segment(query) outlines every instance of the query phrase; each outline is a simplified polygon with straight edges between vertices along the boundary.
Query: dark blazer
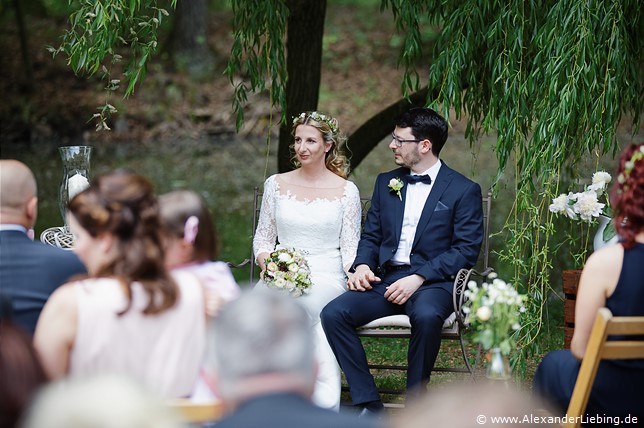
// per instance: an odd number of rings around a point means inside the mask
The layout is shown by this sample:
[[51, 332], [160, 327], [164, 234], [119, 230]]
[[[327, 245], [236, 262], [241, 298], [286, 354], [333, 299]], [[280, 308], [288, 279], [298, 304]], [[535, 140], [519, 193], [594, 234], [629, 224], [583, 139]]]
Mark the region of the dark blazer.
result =
[[33, 334], [40, 312], [52, 292], [74, 275], [87, 272], [85, 267], [74, 253], [47, 245], [37, 241], [32, 241], [24, 232], [8, 230], [0, 232], [0, 292], [12, 302], [13, 322]]
[[[480, 186], [449, 167], [443, 162], [420, 217], [410, 257], [411, 273], [419, 274], [426, 279], [425, 285], [442, 287], [451, 293], [454, 277], [461, 268], [469, 268], [475, 265], [478, 258], [483, 238], [482, 196]], [[377, 177], [369, 210], [353, 266], [366, 264], [375, 272], [392, 259], [397, 249], [401, 234], [406, 194], [405, 187], [401, 190], [402, 201], [388, 186], [392, 178], [404, 179], [409, 173], [409, 169], [403, 167], [381, 174]]]
[[225, 417], [216, 423], [216, 428], [305, 428], [374, 428], [380, 425], [374, 420], [358, 417], [352, 414], [338, 413], [317, 407], [304, 397], [294, 394], [283, 393], [263, 396], [251, 399], [242, 404], [231, 414]]

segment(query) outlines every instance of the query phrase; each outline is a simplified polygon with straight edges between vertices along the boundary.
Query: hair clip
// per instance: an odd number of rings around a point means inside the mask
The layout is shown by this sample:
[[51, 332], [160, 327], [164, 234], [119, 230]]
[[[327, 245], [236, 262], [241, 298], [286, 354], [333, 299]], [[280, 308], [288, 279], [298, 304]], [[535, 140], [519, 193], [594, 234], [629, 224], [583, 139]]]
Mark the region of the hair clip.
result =
[[190, 244], [194, 244], [196, 237], [198, 232], [199, 220], [196, 216], [190, 216], [186, 221], [184, 227], [184, 235], [183, 240]]
[[618, 181], [625, 189], [629, 188], [627, 187], [626, 182], [635, 166], [636, 162], [641, 161], [644, 157], [644, 144], [641, 144], [638, 149], [634, 151], [631, 157], [624, 165], [623, 171], [618, 175]]

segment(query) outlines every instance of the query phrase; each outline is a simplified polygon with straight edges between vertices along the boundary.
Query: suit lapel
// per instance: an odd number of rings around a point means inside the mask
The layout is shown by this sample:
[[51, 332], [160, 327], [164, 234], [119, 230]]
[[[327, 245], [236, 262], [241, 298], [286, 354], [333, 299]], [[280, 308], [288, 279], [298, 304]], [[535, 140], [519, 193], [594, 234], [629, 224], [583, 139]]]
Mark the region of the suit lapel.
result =
[[[404, 209], [406, 201], [406, 188], [407, 184], [406, 182], [401, 191], [402, 201], [396, 197], [396, 201], [394, 209], [394, 213], [395, 237], [395, 241], [400, 242], [403, 221], [404, 213]], [[402, 180], [404, 175], [408, 175], [411, 172], [407, 169], [405, 169], [402, 177], [400, 177]]]
[[443, 163], [436, 178], [435, 182], [427, 199], [420, 217], [417, 227], [412, 248], [416, 246], [426, 227], [432, 216], [438, 202], [443, 193], [447, 188], [452, 178], [452, 170]]

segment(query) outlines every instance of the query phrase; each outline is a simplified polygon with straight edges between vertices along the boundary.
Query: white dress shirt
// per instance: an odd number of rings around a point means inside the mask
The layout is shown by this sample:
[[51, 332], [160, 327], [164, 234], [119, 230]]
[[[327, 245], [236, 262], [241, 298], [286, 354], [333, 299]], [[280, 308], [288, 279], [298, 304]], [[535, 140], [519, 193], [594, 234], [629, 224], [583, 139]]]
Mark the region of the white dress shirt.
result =
[[397, 250], [390, 262], [395, 265], [406, 265], [410, 264], [410, 255], [418, 223], [424, 207], [442, 164], [439, 159], [437, 163], [419, 175], [429, 175], [432, 181], [431, 185], [420, 182], [413, 184], [405, 184], [406, 194], [403, 220], [400, 239]]

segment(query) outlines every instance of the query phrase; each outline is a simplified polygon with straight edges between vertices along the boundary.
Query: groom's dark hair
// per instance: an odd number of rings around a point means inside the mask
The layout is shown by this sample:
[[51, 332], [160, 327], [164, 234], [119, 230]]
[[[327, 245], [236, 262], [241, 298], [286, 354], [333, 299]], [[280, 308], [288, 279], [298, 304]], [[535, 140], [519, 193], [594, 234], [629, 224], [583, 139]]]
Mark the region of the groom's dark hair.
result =
[[395, 126], [402, 128], [411, 128], [413, 136], [417, 139], [429, 139], [432, 143], [432, 150], [435, 156], [438, 156], [447, 139], [448, 133], [448, 126], [446, 120], [439, 114], [435, 111], [429, 108], [413, 108], [398, 115], [394, 120]]

